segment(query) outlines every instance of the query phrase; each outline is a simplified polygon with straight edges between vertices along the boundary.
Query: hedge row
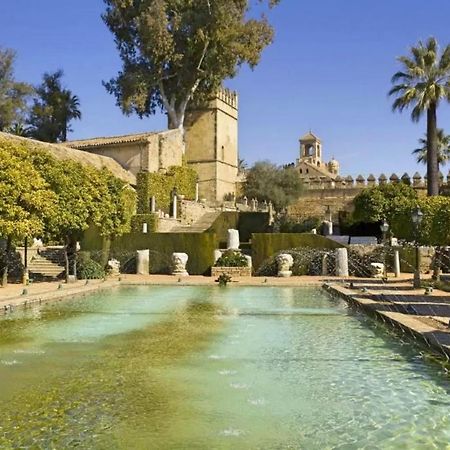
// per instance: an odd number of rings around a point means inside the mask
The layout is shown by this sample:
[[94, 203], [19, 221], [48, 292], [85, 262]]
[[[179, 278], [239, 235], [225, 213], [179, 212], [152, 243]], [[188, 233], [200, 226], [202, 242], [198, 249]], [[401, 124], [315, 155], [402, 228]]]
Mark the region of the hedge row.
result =
[[145, 234], [141, 232], [127, 234], [108, 242], [100, 237], [97, 231], [92, 228], [85, 235], [81, 244], [82, 250], [108, 254], [96, 258], [103, 261], [108, 257], [112, 257], [121, 261], [122, 267], [128, 262], [134, 258], [137, 250], [150, 250], [150, 257], [151, 273], [168, 273], [170, 268], [171, 254], [177, 252], [187, 253], [190, 257], [186, 268], [191, 275], [201, 275], [208, 274], [211, 267], [214, 263], [214, 250], [219, 247], [215, 233], [151, 233]]

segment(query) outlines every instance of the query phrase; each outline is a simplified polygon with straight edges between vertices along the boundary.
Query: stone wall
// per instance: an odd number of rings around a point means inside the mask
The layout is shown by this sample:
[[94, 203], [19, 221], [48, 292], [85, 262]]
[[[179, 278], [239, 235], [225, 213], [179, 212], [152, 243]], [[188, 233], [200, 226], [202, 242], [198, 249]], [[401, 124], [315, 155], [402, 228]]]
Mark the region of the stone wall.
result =
[[249, 267], [212, 267], [211, 272], [211, 276], [214, 277], [218, 277], [222, 275], [228, 275], [233, 278], [234, 277], [250, 277], [252, 274], [252, 269]]
[[183, 225], [191, 225], [196, 222], [203, 217], [205, 213], [212, 213], [217, 211], [215, 209], [211, 208], [204, 204], [192, 201], [183, 200], [180, 204], [180, 220]]

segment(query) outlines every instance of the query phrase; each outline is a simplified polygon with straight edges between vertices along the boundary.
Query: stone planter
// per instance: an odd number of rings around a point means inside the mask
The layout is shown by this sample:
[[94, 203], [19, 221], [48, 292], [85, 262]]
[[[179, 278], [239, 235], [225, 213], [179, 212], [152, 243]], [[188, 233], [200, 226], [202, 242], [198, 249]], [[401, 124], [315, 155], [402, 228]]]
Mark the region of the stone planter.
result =
[[250, 267], [212, 267], [211, 272], [211, 276], [214, 277], [219, 277], [219, 276], [224, 274], [228, 275], [233, 278], [246, 277], [251, 277], [252, 275], [252, 268]]

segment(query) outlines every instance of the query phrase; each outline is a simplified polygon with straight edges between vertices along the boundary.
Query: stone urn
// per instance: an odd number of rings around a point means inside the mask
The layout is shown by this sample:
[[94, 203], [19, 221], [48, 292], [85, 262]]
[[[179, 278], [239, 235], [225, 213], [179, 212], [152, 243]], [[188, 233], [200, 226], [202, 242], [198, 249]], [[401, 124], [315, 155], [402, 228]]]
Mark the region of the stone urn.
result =
[[120, 261], [119, 261], [115, 259], [112, 259], [108, 261], [107, 266], [109, 270], [111, 276], [116, 276], [120, 275]]
[[385, 273], [385, 265], [381, 263], [371, 263], [370, 265], [370, 269], [371, 277], [374, 278], [383, 278]]
[[187, 254], [185, 253], [173, 253], [172, 256], [172, 275], [179, 276], [187, 276], [189, 275], [186, 269], [186, 266], [189, 258]]
[[287, 278], [292, 276], [292, 272], [291, 269], [294, 263], [293, 257], [289, 254], [281, 254], [277, 256], [276, 260], [278, 267], [278, 277], [283, 277]]

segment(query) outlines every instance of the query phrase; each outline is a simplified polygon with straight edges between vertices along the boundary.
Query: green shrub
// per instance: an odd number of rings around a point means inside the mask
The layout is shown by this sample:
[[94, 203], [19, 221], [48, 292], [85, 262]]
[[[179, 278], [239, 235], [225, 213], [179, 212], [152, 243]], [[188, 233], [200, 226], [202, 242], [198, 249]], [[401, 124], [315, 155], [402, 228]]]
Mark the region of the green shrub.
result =
[[91, 258], [89, 252], [80, 252], [77, 257], [77, 275], [78, 279], [101, 279], [105, 277], [106, 273], [104, 267], [99, 263]]
[[229, 251], [224, 252], [220, 258], [219, 258], [215, 264], [215, 267], [247, 267], [248, 263], [245, 257], [241, 252], [232, 250], [227, 250]]
[[252, 235], [252, 253], [253, 265], [257, 270], [264, 263], [279, 252], [291, 249], [307, 248], [314, 249], [323, 249], [328, 250], [345, 247], [344, 245], [322, 236], [313, 234], [281, 233], [263, 233]]

